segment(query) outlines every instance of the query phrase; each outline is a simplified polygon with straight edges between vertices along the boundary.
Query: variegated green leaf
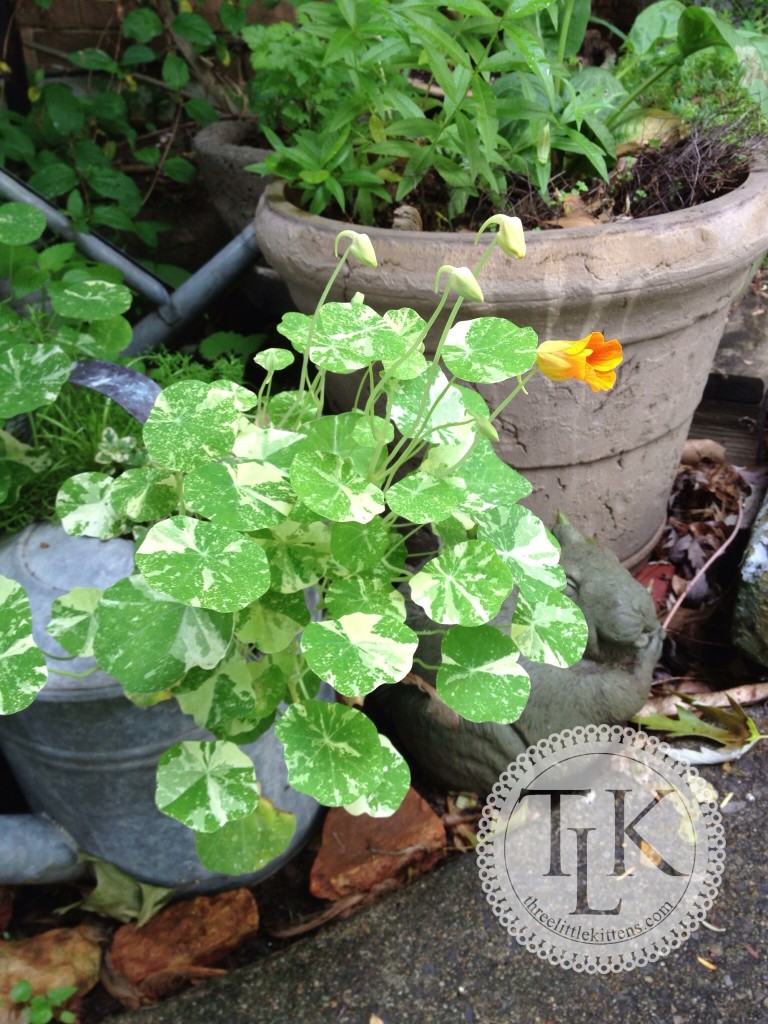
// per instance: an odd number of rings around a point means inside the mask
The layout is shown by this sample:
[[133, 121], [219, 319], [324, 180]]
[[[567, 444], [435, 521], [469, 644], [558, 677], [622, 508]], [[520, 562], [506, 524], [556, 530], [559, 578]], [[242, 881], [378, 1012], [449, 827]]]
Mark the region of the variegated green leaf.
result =
[[387, 504], [394, 513], [412, 523], [439, 522], [447, 517], [462, 504], [462, 493], [458, 486], [419, 470], [406, 476], [389, 488], [386, 494]]
[[254, 426], [247, 421], [240, 425], [232, 450], [236, 458], [265, 462], [282, 467], [288, 467], [295, 453], [294, 446], [305, 440], [305, 435], [291, 431]]
[[473, 627], [454, 626], [443, 637], [441, 648], [441, 664], [437, 674], [437, 692], [440, 698], [463, 717], [475, 722], [511, 723], [519, 718], [527, 702], [530, 692], [530, 682], [527, 672], [518, 662], [519, 653], [514, 641], [490, 624]]
[[[450, 469], [457, 459], [448, 447], [436, 447], [427, 454], [422, 467], [424, 471], [443, 477], [463, 492], [462, 511], [472, 516], [490, 509], [511, 505], [531, 493], [531, 485], [522, 475], [502, 461], [493, 448], [490, 442], [484, 438], [476, 438], [472, 449], [455, 470]], [[464, 454], [456, 452], [460, 458]]]
[[15, 581], [0, 575], [0, 715], [7, 715], [20, 711], [30, 705], [47, 680], [46, 662], [32, 635], [32, 623], [29, 602], [23, 587]]
[[331, 568], [335, 575], [351, 575], [363, 572], [378, 565], [392, 544], [392, 540], [389, 532], [381, 519], [376, 518], [367, 523], [348, 522], [334, 523], [331, 528], [330, 540]]
[[183, 472], [210, 461], [215, 461], [228, 455], [231, 451], [238, 428], [241, 413], [255, 404], [257, 398], [252, 393], [229, 382], [220, 381], [211, 384], [190, 380], [173, 383], [159, 395], [144, 427], [144, 441], [153, 460], [161, 466]]
[[430, 443], [447, 445], [460, 444], [475, 436], [476, 428], [472, 414], [488, 417], [490, 411], [479, 393], [449, 382], [444, 373], [439, 369], [424, 399], [425, 379], [420, 377], [412, 380], [399, 381], [390, 389], [392, 394], [391, 417], [401, 433], [407, 437], [420, 436]]
[[92, 657], [94, 653], [94, 641], [96, 630], [96, 613], [102, 594], [100, 589], [92, 587], [77, 587], [53, 601], [51, 618], [46, 631], [58, 641], [69, 654], [82, 657]]
[[366, 476], [378, 443], [365, 428], [369, 426], [369, 420], [359, 412], [348, 412], [318, 418], [305, 426], [306, 440], [302, 450], [309, 452], [327, 452], [348, 460], [351, 465], [359, 474]]
[[336, 618], [358, 611], [363, 607], [369, 612], [386, 616], [394, 616], [404, 623], [406, 616], [405, 600], [401, 592], [394, 588], [390, 581], [388, 572], [378, 575], [366, 574], [332, 579], [326, 594], [326, 607], [330, 615]]
[[5, 430], [0, 430], [0, 460], [16, 464], [28, 470], [30, 474], [37, 475], [50, 467], [51, 459], [49, 454], [31, 445], [26, 444], [19, 440], [16, 436]]
[[310, 614], [302, 591], [282, 593], [270, 589], [266, 594], [237, 614], [235, 624], [235, 635], [241, 642], [253, 645], [265, 654], [276, 653], [285, 649], [310, 620]]
[[512, 572], [514, 581], [518, 586], [525, 587], [530, 579], [561, 591], [566, 582], [565, 572], [559, 564], [560, 545], [538, 517], [522, 506], [513, 504], [489, 509], [477, 514], [478, 538], [489, 542]]
[[127, 470], [114, 480], [110, 492], [111, 503], [117, 514], [137, 522], [147, 522], [164, 519], [175, 511], [179, 502], [179, 483], [176, 474], [150, 466], [141, 466]]
[[324, 452], [302, 452], [295, 457], [290, 472], [291, 483], [296, 493], [303, 502], [322, 516], [334, 521], [367, 523], [385, 509], [382, 491], [356, 472], [349, 462], [335, 455]]
[[388, 817], [395, 813], [402, 803], [410, 787], [410, 771], [407, 763], [386, 736], [378, 735], [382, 750], [382, 761], [380, 781], [375, 790], [357, 798], [354, 802], [344, 807], [347, 812], [354, 815], [365, 814], [374, 817]]
[[238, 611], [266, 592], [270, 585], [270, 571], [264, 549], [252, 539], [225, 527], [183, 516], [175, 516], [151, 527], [136, 553], [136, 566], [153, 588], [191, 606], [207, 608], [221, 612]]
[[0, 419], [7, 419], [22, 413], [29, 412], [54, 401], [71, 373], [72, 361], [59, 346], [40, 343], [34, 345], [23, 342], [4, 348], [0, 362]]
[[236, 464], [222, 463], [210, 463], [193, 469], [186, 478], [184, 484], [184, 498], [188, 507], [219, 525], [246, 532], [254, 531], [280, 523], [287, 517], [296, 499], [286, 472], [268, 463], [254, 462], [241, 462]]
[[270, 529], [270, 538], [258, 540], [268, 556], [271, 578], [271, 588], [282, 593], [293, 593], [314, 585], [325, 573], [329, 561], [330, 545], [330, 526], [321, 522], [302, 523], [288, 520]]
[[371, 720], [360, 711], [342, 704], [308, 700], [290, 705], [275, 726], [277, 737], [284, 745], [289, 785], [301, 792], [307, 793], [327, 806], [343, 806], [352, 803], [358, 796], [374, 791], [379, 781], [383, 757], [378, 733]]
[[363, 612], [355, 612], [339, 618], [310, 623], [302, 633], [301, 648], [307, 662], [316, 674], [345, 696], [363, 696], [382, 684], [399, 681], [410, 671], [419, 639], [410, 628], [396, 618]]
[[248, 756], [235, 744], [227, 741], [184, 741], [173, 746], [160, 757], [157, 773], [156, 804], [160, 810], [198, 832], [213, 832], [229, 822], [245, 818], [254, 812], [259, 801], [259, 795], [253, 764]]
[[455, 323], [448, 332], [442, 355], [445, 364], [454, 376], [463, 380], [478, 383], [496, 383], [524, 373], [534, 365], [538, 338], [531, 327], [520, 328], [508, 320], [495, 317], [484, 317]]
[[254, 683], [253, 663], [246, 662], [242, 656], [231, 652], [212, 672], [197, 668], [191, 670], [174, 690], [174, 694], [183, 712], [192, 716], [198, 725], [207, 729], [218, 738], [231, 740], [242, 744], [252, 742], [271, 726], [276, 708], [286, 693], [285, 677], [276, 666], [270, 666], [272, 672], [259, 673], [259, 696]]
[[428, 364], [424, 356], [424, 346], [423, 339], [426, 327], [426, 322], [415, 310], [406, 307], [388, 311], [383, 316], [384, 324], [402, 339], [402, 353], [387, 353], [382, 361], [387, 374], [395, 379], [404, 380], [420, 376], [426, 371]]
[[126, 531], [127, 527], [125, 516], [120, 514], [114, 509], [111, 498], [111, 493], [114, 482], [113, 478], [101, 473], [90, 472], [78, 474], [68, 479], [59, 490], [56, 501], [56, 511], [61, 520], [62, 527], [69, 535], [93, 537], [104, 540], [117, 536]]
[[342, 374], [349, 373], [362, 368], [377, 360], [392, 362], [406, 355], [405, 339], [377, 313], [363, 303], [346, 303], [330, 302], [325, 304], [316, 317], [314, 333], [310, 333], [313, 318], [299, 313], [287, 313], [278, 326], [278, 331], [289, 339], [298, 352], [305, 353], [308, 344], [310, 359], [319, 368]]
[[250, 874], [258, 871], [284, 852], [290, 844], [296, 829], [296, 815], [277, 809], [269, 800], [261, 796], [254, 812], [248, 816], [228, 823], [213, 833], [197, 833], [195, 841], [197, 854], [202, 864], [210, 871], [230, 875]]
[[270, 422], [275, 429], [286, 431], [300, 430], [304, 425], [311, 424], [321, 413], [317, 399], [309, 392], [296, 390], [279, 392], [270, 398], [267, 409]]
[[436, 622], [469, 626], [475, 626], [487, 623], [498, 614], [502, 603], [511, 592], [513, 585], [511, 572], [486, 541], [467, 541], [444, 552], [429, 561], [410, 581], [412, 599]]
[[531, 660], [561, 667], [568, 667], [579, 661], [585, 650], [588, 637], [588, 628], [581, 609], [565, 595], [543, 584], [530, 582], [518, 595], [510, 629], [511, 638], [523, 655]]
[[127, 287], [119, 283], [100, 279], [96, 280], [74, 279], [66, 277], [62, 280], [51, 282], [48, 287], [48, 294], [52, 307], [60, 316], [87, 321], [98, 321], [107, 320], [121, 315], [131, 308], [132, 294]]
[[[380, 445], [389, 444], [394, 438], [395, 433], [392, 423], [378, 416], [374, 416], [370, 419], [366, 416], [357, 416], [355, 422], [352, 437], [355, 446], [369, 450], [374, 449]], [[354, 450], [349, 452], [337, 452], [337, 454], [354, 454]]]
[[105, 591], [96, 611], [97, 627], [94, 643], [95, 656], [99, 666], [116, 678], [129, 691], [140, 693], [155, 693], [171, 687], [195, 666], [212, 670], [224, 657], [232, 637], [233, 615], [189, 607], [155, 591], [142, 576], [135, 575], [119, 581]]
[[46, 219], [43, 213], [34, 206], [26, 203], [14, 201], [0, 205], [0, 242], [6, 245], [13, 246], [26, 245], [39, 239], [43, 234], [46, 228]]

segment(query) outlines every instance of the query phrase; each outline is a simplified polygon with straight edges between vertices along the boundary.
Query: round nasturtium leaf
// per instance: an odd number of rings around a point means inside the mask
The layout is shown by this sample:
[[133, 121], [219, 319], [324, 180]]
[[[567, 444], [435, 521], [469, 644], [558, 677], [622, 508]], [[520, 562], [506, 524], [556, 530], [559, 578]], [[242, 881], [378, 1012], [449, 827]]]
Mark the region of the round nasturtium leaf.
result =
[[533, 581], [561, 590], [566, 584], [565, 572], [559, 564], [560, 546], [538, 517], [522, 506], [514, 504], [489, 509], [477, 515], [478, 538], [489, 542], [511, 571], [515, 583], [522, 587]]
[[46, 219], [43, 213], [35, 207], [22, 202], [9, 202], [0, 205], [0, 243], [11, 246], [26, 245], [39, 239], [44, 233], [46, 226]]
[[330, 527], [325, 523], [317, 521], [307, 523], [287, 520], [270, 530], [271, 539], [266, 539], [261, 542], [270, 563], [272, 588], [282, 593], [293, 593], [315, 585], [325, 573], [328, 565], [330, 544]]
[[285, 649], [295, 637], [310, 621], [310, 614], [302, 591], [286, 593], [271, 590], [237, 614], [235, 622], [235, 634], [241, 642], [251, 644], [265, 654], [276, 653]]
[[0, 365], [0, 420], [37, 409], [54, 401], [70, 376], [72, 361], [58, 345], [36, 344], [21, 342], [3, 349]]
[[393, 586], [387, 574], [377, 575], [373, 573], [336, 578], [332, 580], [326, 592], [326, 608], [329, 614], [335, 618], [355, 612], [364, 607], [367, 611], [387, 616], [393, 615], [401, 621], [405, 621], [406, 617], [405, 601], [402, 593]]
[[402, 351], [395, 349], [389, 352], [385, 352], [382, 360], [385, 371], [394, 379], [405, 380], [420, 376], [426, 371], [428, 364], [424, 356], [424, 344], [423, 339], [426, 332], [426, 321], [413, 309], [405, 307], [399, 309], [387, 311], [383, 318], [385, 325], [402, 339]]
[[256, 696], [250, 664], [237, 652], [231, 654], [211, 671], [195, 668], [186, 674], [181, 684], [173, 690], [182, 712], [192, 716], [197, 725], [206, 729], [218, 738], [231, 740], [241, 744], [253, 741], [271, 725], [276, 707], [285, 694], [285, 681], [280, 673], [274, 705], [265, 708]]
[[389, 532], [381, 519], [376, 518], [367, 523], [345, 522], [331, 524], [330, 549], [334, 575], [351, 575], [360, 573], [379, 565], [393, 542]]
[[280, 810], [262, 795], [255, 810], [251, 815], [228, 823], [214, 833], [196, 833], [196, 850], [201, 863], [210, 871], [231, 875], [249, 874], [260, 870], [287, 850], [296, 830], [296, 819], [294, 814]]
[[136, 552], [136, 565], [143, 576], [154, 589], [190, 606], [206, 608], [221, 612], [233, 612], [245, 607], [268, 590], [270, 585], [270, 571], [266, 555], [262, 547], [252, 539], [225, 527], [184, 516], [175, 516], [151, 527]]
[[503, 602], [509, 595], [513, 586], [512, 573], [486, 541], [467, 541], [447, 550], [431, 560], [410, 580], [411, 597], [435, 622], [471, 626], [485, 624], [497, 615]]
[[104, 591], [96, 611], [96, 635], [94, 639], [94, 652], [98, 665], [119, 681], [127, 691], [137, 693], [155, 693], [173, 686], [187, 672], [195, 666], [211, 670], [223, 659], [232, 637], [233, 615], [191, 607], [175, 601], [151, 588], [142, 576], [136, 575], [119, 581]]
[[233, 742], [218, 741], [186, 741], [176, 744], [161, 755], [157, 771], [156, 804], [160, 810], [198, 832], [213, 832], [229, 822], [239, 820], [253, 813], [259, 801], [259, 794], [252, 760]]
[[184, 496], [187, 506], [218, 524], [236, 530], [249, 532], [277, 525], [287, 517], [296, 499], [286, 472], [270, 464], [250, 461], [235, 464], [223, 463], [210, 463], [196, 468], [189, 473], [184, 482]]
[[120, 535], [125, 525], [125, 517], [115, 511], [111, 499], [111, 490], [115, 480], [105, 474], [94, 472], [74, 475], [63, 483], [56, 497], [56, 511], [65, 532], [72, 536], [84, 536], [98, 538], [104, 540]]
[[365, 814], [375, 817], [389, 817], [398, 810], [409, 790], [411, 780], [409, 766], [387, 737], [380, 735], [379, 739], [382, 749], [382, 762], [380, 783], [373, 791], [357, 798], [354, 802], [344, 807], [347, 812], [354, 815]]
[[327, 703], [315, 700], [306, 700], [289, 706], [275, 726], [276, 735], [284, 745], [289, 784], [294, 788], [310, 795], [326, 806], [342, 806], [352, 803], [357, 797], [374, 791], [380, 780], [383, 755], [376, 728], [367, 716], [354, 708], [337, 703]]
[[396, 382], [392, 390], [391, 418], [403, 436], [412, 437], [419, 435], [432, 444], [454, 445], [474, 435], [475, 429], [471, 411], [479, 415], [488, 415], [489, 411], [482, 397], [477, 393], [450, 383], [443, 372], [439, 369], [431, 384], [425, 402], [424, 397], [425, 381], [421, 378]]
[[516, 721], [524, 709], [530, 693], [530, 682], [527, 672], [519, 663], [519, 650], [510, 637], [491, 625], [469, 628], [455, 625], [444, 635], [441, 647], [441, 665], [437, 674], [437, 692], [440, 698], [463, 717], [471, 721], [509, 723]]
[[29, 601], [23, 587], [15, 581], [0, 575], [0, 715], [7, 715], [20, 711], [30, 705], [47, 680], [47, 671], [45, 658], [33, 639]]
[[529, 583], [518, 594], [510, 629], [510, 635], [521, 653], [531, 660], [561, 667], [569, 667], [580, 660], [585, 650], [588, 638], [588, 629], [582, 610], [564, 594], [544, 584]]
[[121, 284], [101, 279], [88, 280], [66, 279], [51, 282], [48, 291], [51, 304], [55, 312], [64, 317], [86, 321], [97, 321], [108, 320], [120, 316], [128, 310], [132, 303], [132, 295], [129, 289]]
[[179, 497], [179, 479], [171, 472], [150, 466], [142, 466], [127, 470], [113, 481], [110, 493], [111, 503], [116, 513], [137, 522], [146, 522], [163, 519], [168, 516], [178, 507]]
[[77, 353], [79, 358], [87, 357], [95, 359], [114, 360], [130, 343], [132, 335], [132, 328], [130, 323], [124, 316], [116, 316], [111, 318], [90, 323], [87, 328], [79, 333], [77, 339]]
[[382, 491], [356, 472], [349, 462], [330, 452], [300, 452], [293, 461], [290, 471], [290, 479], [295, 492], [304, 503], [322, 516], [334, 521], [367, 523], [385, 509]]
[[[444, 479], [461, 489], [463, 496], [462, 511], [471, 516], [475, 513], [510, 505], [531, 493], [531, 485], [528, 480], [500, 458], [487, 439], [479, 437], [468, 455], [455, 471], [449, 473]], [[423, 469], [438, 473], [441, 459], [441, 449], [437, 448], [428, 454]]]
[[235, 391], [224, 387], [220, 381], [210, 385], [200, 381], [189, 380], [173, 383], [159, 395], [144, 426], [143, 435], [145, 444], [153, 460], [161, 466], [183, 472], [205, 463], [223, 458], [231, 452], [242, 411], [256, 400], [254, 395], [242, 388]]
[[392, 511], [402, 518], [413, 523], [439, 522], [447, 517], [461, 505], [463, 498], [462, 491], [454, 484], [421, 471], [414, 471], [390, 487], [386, 494], [386, 501]]
[[355, 612], [339, 618], [310, 623], [302, 633], [301, 648], [307, 662], [316, 674], [345, 696], [363, 696], [382, 684], [399, 681], [410, 671], [419, 638], [408, 626], [393, 617], [363, 612]]
[[96, 587], [76, 587], [53, 601], [51, 619], [48, 624], [47, 631], [70, 654], [81, 657], [92, 657], [94, 652], [93, 645], [96, 629], [95, 613], [103, 592]]
[[466, 381], [480, 383], [497, 383], [525, 373], [534, 365], [538, 338], [534, 330], [529, 327], [520, 328], [506, 318], [484, 317], [455, 323], [448, 332], [442, 354], [444, 363], [455, 377]]

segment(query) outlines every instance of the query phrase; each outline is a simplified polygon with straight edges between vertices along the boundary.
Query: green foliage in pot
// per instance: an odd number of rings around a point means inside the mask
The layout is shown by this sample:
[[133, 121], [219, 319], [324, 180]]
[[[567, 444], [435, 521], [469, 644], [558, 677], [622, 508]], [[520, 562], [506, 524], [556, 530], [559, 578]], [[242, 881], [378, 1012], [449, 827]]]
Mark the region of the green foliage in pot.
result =
[[[335, 206], [358, 223], [373, 224], [376, 208], [418, 192], [429, 176], [441, 180], [448, 194], [447, 220], [460, 216], [470, 198], [483, 194], [498, 206], [510, 173], [524, 175], [546, 197], [553, 176], [564, 171], [607, 177], [621, 143], [637, 131], [638, 99], [649, 85], [701, 51], [713, 48], [729, 52], [764, 112], [768, 109], [768, 40], [758, 32], [736, 28], [709, 8], [686, 7], [678, 0], [659, 0], [640, 14], [625, 41], [618, 67], [584, 67], [578, 57], [590, 20], [590, 0], [522, 0], [514, 3], [474, 0], [445, 5], [419, 0], [367, 0], [327, 4], [311, 0], [296, 4], [298, 27], [247, 28], [244, 39], [253, 47], [256, 76], [252, 101], [275, 153], [250, 169], [283, 177], [311, 213], [324, 213]], [[284, 106], [290, 116], [281, 124], [278, 113]]]
[[[528, 482], [496, 455], [494, 419], [540, 370], [554, 379], [581, 378], [595, 391], [612, 388], [621, 347], [596, 332], [578, 341], [542, 341], [529, 329], [496, 317], [454, 322], [464, 300], [483, 299], [477, 277], [494, 245], [519, 258], [526, 248], [519, 220], [493, 216], [483, 228], [500, 227], [473, 268], [439, 267], [434, 287], [442, 292], [429, 324], [407, 306], [380, 316], [358, 296], [350, 303], [320, 301], [314, 316], [287, 313], [278, 328], [302, 359], [298, 389], [276, 391], [277, 377], [295, 358], [286, 348], [266, 349], [254, 358], [265, 374], [257, 394], [230, 381], [173, 383], [160, 394], [143, 430], [149, 461], [116, 477], [98, 473], [77, 474], [61, 488], [57, 508], [66, 532], [105, 539], [131, 532], [138, 541], [134, 574], [103, 591], [79, 589], [57, 600], [49, 630], [71, 654], [88, 655], [122, 684], [129, 698], [144, 705], [171, 697], [215, 738], [178, 744], [162, 755], [157, 774], [157, 806], [196, 831], [199, 857], [211, 870], [249, 872], [278, 854], [291, 837], [291, 819], [261, 797], [251, 761], [241, 749], [273, 725], [282, 741], [291, 785], [327, 804], [384, 816], [396, 810], [409, 786], [408, 766], [358, 706], [372, 689], [403, 679], [415, 664], [418, 635], [406, 622], [405, 591], [436, 621], [447, 626], [436, 688], [445, 702], [470, 720], [514, 722], [525, 706], [530, 686], [519, 656], [567, 667], [580, 659], [588, 636], [582, 613], [565, 595], [558, 545], [543, 523], [517, 502], [531, 491]], [[0, 579], [0, 713], [12, 713], [28, 705], [46, 680], [46, 659], [32, 641], [27, 600], [18, 584]], [[327, 373], [362, 374], [354, 411], [324, 416], [323, 393]], [[376, 265], [368, 236], [345, 230], [337, 238], [338, 265], [327, 289], [349, 258]], [[509, 395], [492, 411], [472, 385], [509, 380]], [[451, 310], [433, 359], [425, 359], [424, 339], [441, 310]], [[517, 598], [510, 631], [503, 632], [490, 623], [513, 592]], [[407, 543], [414, 534], [425, 536], [432, 550], [411, 558]], [[316, 698], [323, 680], [342, 698], [335, 704]]]

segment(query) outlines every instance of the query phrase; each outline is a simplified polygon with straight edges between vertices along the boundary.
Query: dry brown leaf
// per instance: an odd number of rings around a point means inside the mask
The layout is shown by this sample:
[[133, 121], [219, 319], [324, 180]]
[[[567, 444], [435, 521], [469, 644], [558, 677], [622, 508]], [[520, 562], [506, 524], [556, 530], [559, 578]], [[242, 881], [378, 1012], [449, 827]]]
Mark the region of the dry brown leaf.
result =
[[[729, 698], [741, 705], [753, 704], [768, 698], [768, 683], [755, 683], [736, 687], [724, 691], [696, 694], [696, 700], [697, 704], [713, 707], [731, 707]], [[640, 717], [652, 714], [674, 715], [680, 701], [679, 697], [669, 696], [651, 698], [636, 715]]]
[[682, 465], [697, 466], [704, 460], [712, 462], [722, 463], [726, 461], [726, 450], [724, 446], [710, 439], [689, 439], [685, 443], [680, 460]]

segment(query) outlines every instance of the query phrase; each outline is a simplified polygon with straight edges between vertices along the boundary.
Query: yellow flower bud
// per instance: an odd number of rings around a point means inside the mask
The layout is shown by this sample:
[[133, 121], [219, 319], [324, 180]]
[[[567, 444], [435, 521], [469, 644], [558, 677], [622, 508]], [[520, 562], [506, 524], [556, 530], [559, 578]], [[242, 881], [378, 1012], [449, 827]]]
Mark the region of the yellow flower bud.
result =
[[480, 302], [484, 301], [483, 293], [477, 280], [471, 270], [466, 267], [454, 267], [450, 265], [443, 265], [437, 272], [435, 280], [434, 290], [438, 292], [440, 279], [444, 272], [449, 274], [449, 280], [446, 288], [455, 291], [458, 295], [471, 301]]
[[519, 218], [501, 214], [497, 214], [487, 219], [481, 227], [476, 237], [475, 244], [479, 241], [480, 236], [490, 225], [498, 225], [498, 231], [496, 237], [499, 245], [505, 253], [516, 258], [523, 258], [526, 253], [526, 245], [522, 223]]
[[348, 229], [340, 232], [336, 238], [334, 252], [336, 257], [339, 258], [339, 243], [342, 238], [350, 238], [350, 244], [347, 251], [366, 266], [377, 267], [377, 261], [371, 240], [367, 234]]

